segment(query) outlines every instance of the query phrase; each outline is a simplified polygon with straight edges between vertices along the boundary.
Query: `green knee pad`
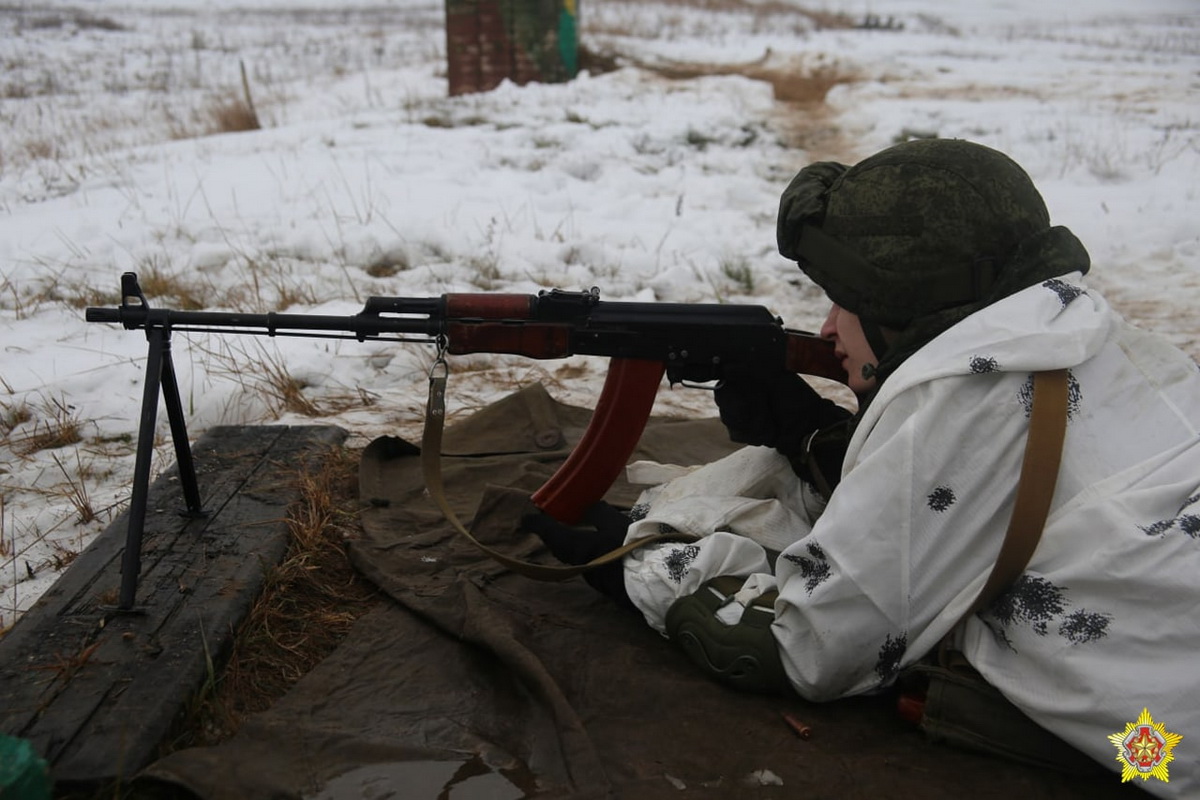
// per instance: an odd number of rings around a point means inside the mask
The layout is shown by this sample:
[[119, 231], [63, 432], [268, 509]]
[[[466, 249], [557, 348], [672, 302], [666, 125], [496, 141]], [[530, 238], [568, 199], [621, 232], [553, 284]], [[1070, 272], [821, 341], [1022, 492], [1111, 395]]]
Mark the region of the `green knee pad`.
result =
[[[666, 628], [669, 638], [678, 644], [696, 665], [719, 681], [739, 690], [769, 693], [787, 690], [789, 683], [780, 658], [778, 646], [770, 627], [774, 620], [773, 603], [775, 591], [761, 597], [744, 612], [740, 623], [728, 626], [716, 617], [716, 612], [732, 600], [733, 589], [727, 576], [707, 582], [694, 594], [677, 599], [667, 611]], [[740, 589], [741, 579], [735, 579]]]

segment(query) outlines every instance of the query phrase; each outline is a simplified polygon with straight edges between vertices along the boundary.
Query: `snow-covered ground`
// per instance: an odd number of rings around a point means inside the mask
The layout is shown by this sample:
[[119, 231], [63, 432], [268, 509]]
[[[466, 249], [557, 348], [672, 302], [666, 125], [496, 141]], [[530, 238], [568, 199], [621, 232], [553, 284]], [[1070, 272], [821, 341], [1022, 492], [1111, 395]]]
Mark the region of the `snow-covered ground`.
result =
[[[0, 4], [0, 631], [10, 625], [127, 502], [146, 345], [142, 335], [84, 321], [84, 307], [115, 305], [121, 272], [137, 271], [153, 305], [221, 310], [355, 313], [367, 296], [599, 287], [604, 299], [762, 303], [796, 327], [813, 329], [824, 315], [824, 300], [773, 247], [777, 196], [797, 169], [816, 159], [858, 160], [904, 137], [932, 135], [972, 139], [1006, 151], [1025, 166], [1042, 188], [1055, 222], [1070, 226], [1090, 248], [1092, 279], [1128, 317], [1200, 357], [1200, 104], [1200, 9], [1194, 0], [992, 0], [825, 0], [809, 6], [797, 0], [583, 0], [579, 20], [582, 46], [619, 67], [559, 85], [502, 86], [489, 94], [447, 97], [443, 5], [431, 0], [77, 0]], [[345, 426], [359, 445], [381, 433], [418, 434], [431, 350], [418, 345], [177, 335], [173, 351], [192, 437], [215, 424], [326, 421]], [[538, 379], [568, 403], [592, 404], [606, 368], [601, 358], [547, 362], [474, 356], [451, 361], [450, 411], [460, 414]], [[243, 65], [263, 130], [209, 136], [219, 111], [241, 97]], [[663, 388], [658, 405], [663, 413], [713, 414], [705, 392]], [[171, 462], [163, 413], [156, 470]]]

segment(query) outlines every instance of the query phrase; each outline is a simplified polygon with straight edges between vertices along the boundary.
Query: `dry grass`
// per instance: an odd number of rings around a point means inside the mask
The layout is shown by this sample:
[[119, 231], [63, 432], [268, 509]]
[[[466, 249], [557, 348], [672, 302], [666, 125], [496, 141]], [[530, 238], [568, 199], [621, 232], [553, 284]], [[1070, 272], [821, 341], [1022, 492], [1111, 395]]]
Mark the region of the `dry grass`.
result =
[[402, 252], [394, 251], [389, 251], [379, 255], [367, 264], [364, 271], [372, 277], [381, 278], [391, 277], [401, 272], [406, 271], [412, 268], [412, 262], [408, 255]]
[[[47, 398], [43, 404], [40, 417], [30, 412], [28, 408], [23, 406], [17, 408], [5, 407], [5, 425], [10, 433], [22, 421], [33, 420], [32, 430], [7, 441], [18, 455], [27, 456], [43, 450], [60, 448], [83, 441], [82, 423], [75, 414], [75, 409], [64, 400], [59, 398]], [[7, 426], [10, 421], [15, 422], [12, 427]]]
[[258, 113], [255, 107], [244, 62], [239, 62], [240, 71], [243, 93], [240, 99], [225, 103], [213, 111], [213, 119], [217, 124], [219, 132], [237, 132], [257, 130], [262, 128]]
[[241, 96], [231, 91], [210, 98], [206, 103], [191, 112], [187, 119], [171, 118], [169, 126], [169, 134], [172, 139], [180, 140], [212, 135], [260, 130], [262, 126], [258, 113], [246, 94]]
[[241, 98], [234, 96], [214, 99], [207, 108], [207, 116], [210, 123], [207, 128], [207, 132], [211, 134], [240, 132], [258, 130], [262, 128], [257, 114], [254, 109]]
[[0, 436], [6, 437], [13, 429], [33, 419], [33, 412], [25, 402], [12, 402], [0, 401]]
[[[77, 523], [85, 525], [97, 519], [98, 513], [94, 505], [85, 483], [81, 478], [73, 477], [56, 454], [52, 454], [52, 458], [65, 480], [62, 492], [77, 514]], [[83, 476], [84, 470], [77, 449], [75, 453], [76, 461], [76, 476]], [[56, 568], [62, 568], [56, 564]]]
[[278, 359], [263, 358], [259, 363], [259, 373], [263, 380], [262, 384], [268, 397], [271, 398], [277, 410], [299, 414], [308, 417], [320, 417], [325, 415], [325, 411], [315, 401], [304, 394], [304, 389], [308, 388], [308, 384], [292, 375], [284, 363]]
[[165, 745], [163, 754], [190, 746], [214, 744], [235, 734], [248, 715], [265, 710], [338, 646], [357, 619], [379, 602], [378, 590], [355, 572], [346, 555], [346, 540], [357, 532], [355, 484], [358, 454], [339, 449], [331, 452], [320, 468], [297, 474], [302, 500], [289, 513], [290, 550], [282, 563], [267, 570], [265, 587], [236, 633], [228, 659], [220, 670], [214, 661], [207, 684], [194, 701], [176, 735]]
[[142, 259], [136, 270], [140, 286], [150, 305], [182, 310], [201, 310], [211, 307], [215, 299], [209, 291], [171, 271], [163, 260], [155, 257], [147, 257]]
[[253, 348], [245, 340], [232, 337], [217, 337], [215, 349], [198, 340], [192, 344], [211, 359], [206, 368], [209, 375], [225, 378], [238, 385], [245, 398], [255, 398], [265, 403], [267, 413], [276, 420], [287, 412], [311, 418], [324, 418], [356, 407], [372, 405], [374, 401], [367, 392], [349, 390], [332, 394], [324, 393], [319, 397], [311, 396], [305, 391], [313, 387], [309, 382], [293, 373], [280, 353], [274, 352], [260, 342], [252, 339]]
[[[133, 270], [138, 276], [138, 282], [151, 306], [176, 310], [206, 310], [216, 308], [236, 308], [249, 313], [264, 313], [270, 311], [282, 311], [295, 306], [316, 304], [318, 300], [314, 286], [303, 277], [289, 274], [284, 258], [271, 252], [255, 253], [241, 249], [231, 240], [226, 240], [231, 252], [230, 263], [238, 263], [244, 277], [228, 286], [218, 287], [207, 281], [194, 270], [175, 267], [167, 255], [155, 254], [140, 256]], [[86, 286], [77, 286], [66, 296], [58, 289], [31, 297], [21, 305], [21, 313], [26, 315], [47, 301], [60, 301], [73, 308], [114, 305], [120, 302], [119, 293], [110, 288], [102, 289]], [[10, 291], [15, 294], [15, 286]]]

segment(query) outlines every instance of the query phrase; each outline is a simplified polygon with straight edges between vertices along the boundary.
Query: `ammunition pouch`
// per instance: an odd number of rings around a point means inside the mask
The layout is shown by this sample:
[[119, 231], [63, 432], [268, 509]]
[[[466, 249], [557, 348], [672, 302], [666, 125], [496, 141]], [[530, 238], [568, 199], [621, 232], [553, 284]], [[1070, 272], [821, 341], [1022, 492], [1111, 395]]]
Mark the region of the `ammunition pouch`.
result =
[[1103, 770], [1097, 763], [1030, 719], [973, 669], [958, 652], [941, 648], [902, 672], [899, 679], [901, 715], [916, 723], [929, 740], [966, 750], [1001, 757], [1032, 766], [1077, 775], [1095, 774]]

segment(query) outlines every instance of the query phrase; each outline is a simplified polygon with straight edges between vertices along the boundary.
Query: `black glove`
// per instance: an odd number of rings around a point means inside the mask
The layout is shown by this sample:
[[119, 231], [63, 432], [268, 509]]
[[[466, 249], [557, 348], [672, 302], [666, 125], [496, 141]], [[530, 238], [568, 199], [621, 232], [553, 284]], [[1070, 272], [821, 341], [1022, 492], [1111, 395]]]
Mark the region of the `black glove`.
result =
[[794, 472], [803, 479], [814, 485], [820, 494], [828, 499], [840, 481], [841, 471], [850, 439], [853, 433], [853, 426], [849, 417], [842, 421], [820, 429], [808, 439], [807, 452], [802, 455], [789, 458]]
[[[536, 534], [558, 560], [571, 565], [584, 564], [623, 545], [631, 518], [613, 506], [601, 501], [586, 509], [582, 522], [586, 527], [574, 527], [566, 525], [542, 512], [525, 515], [521, 521], [521, 528]], [[624, 607], [635, 608], [625, 589], [622, 561], [618, 559], [601, 567], [582, 573], [586, 582], [599, 592], [612, 598]]]
[[767, 373], [740, 371], [727, 375], [713, 391], [722, 423], [726, 426], [732, 441], [752, 445], [771, 446], [787, 457], [797, 456], [803, 453], [805, 439], [814, 431], [850, 417], [850, 412], [818, 394], [802, 377], [793, 373], [781, 371]]

